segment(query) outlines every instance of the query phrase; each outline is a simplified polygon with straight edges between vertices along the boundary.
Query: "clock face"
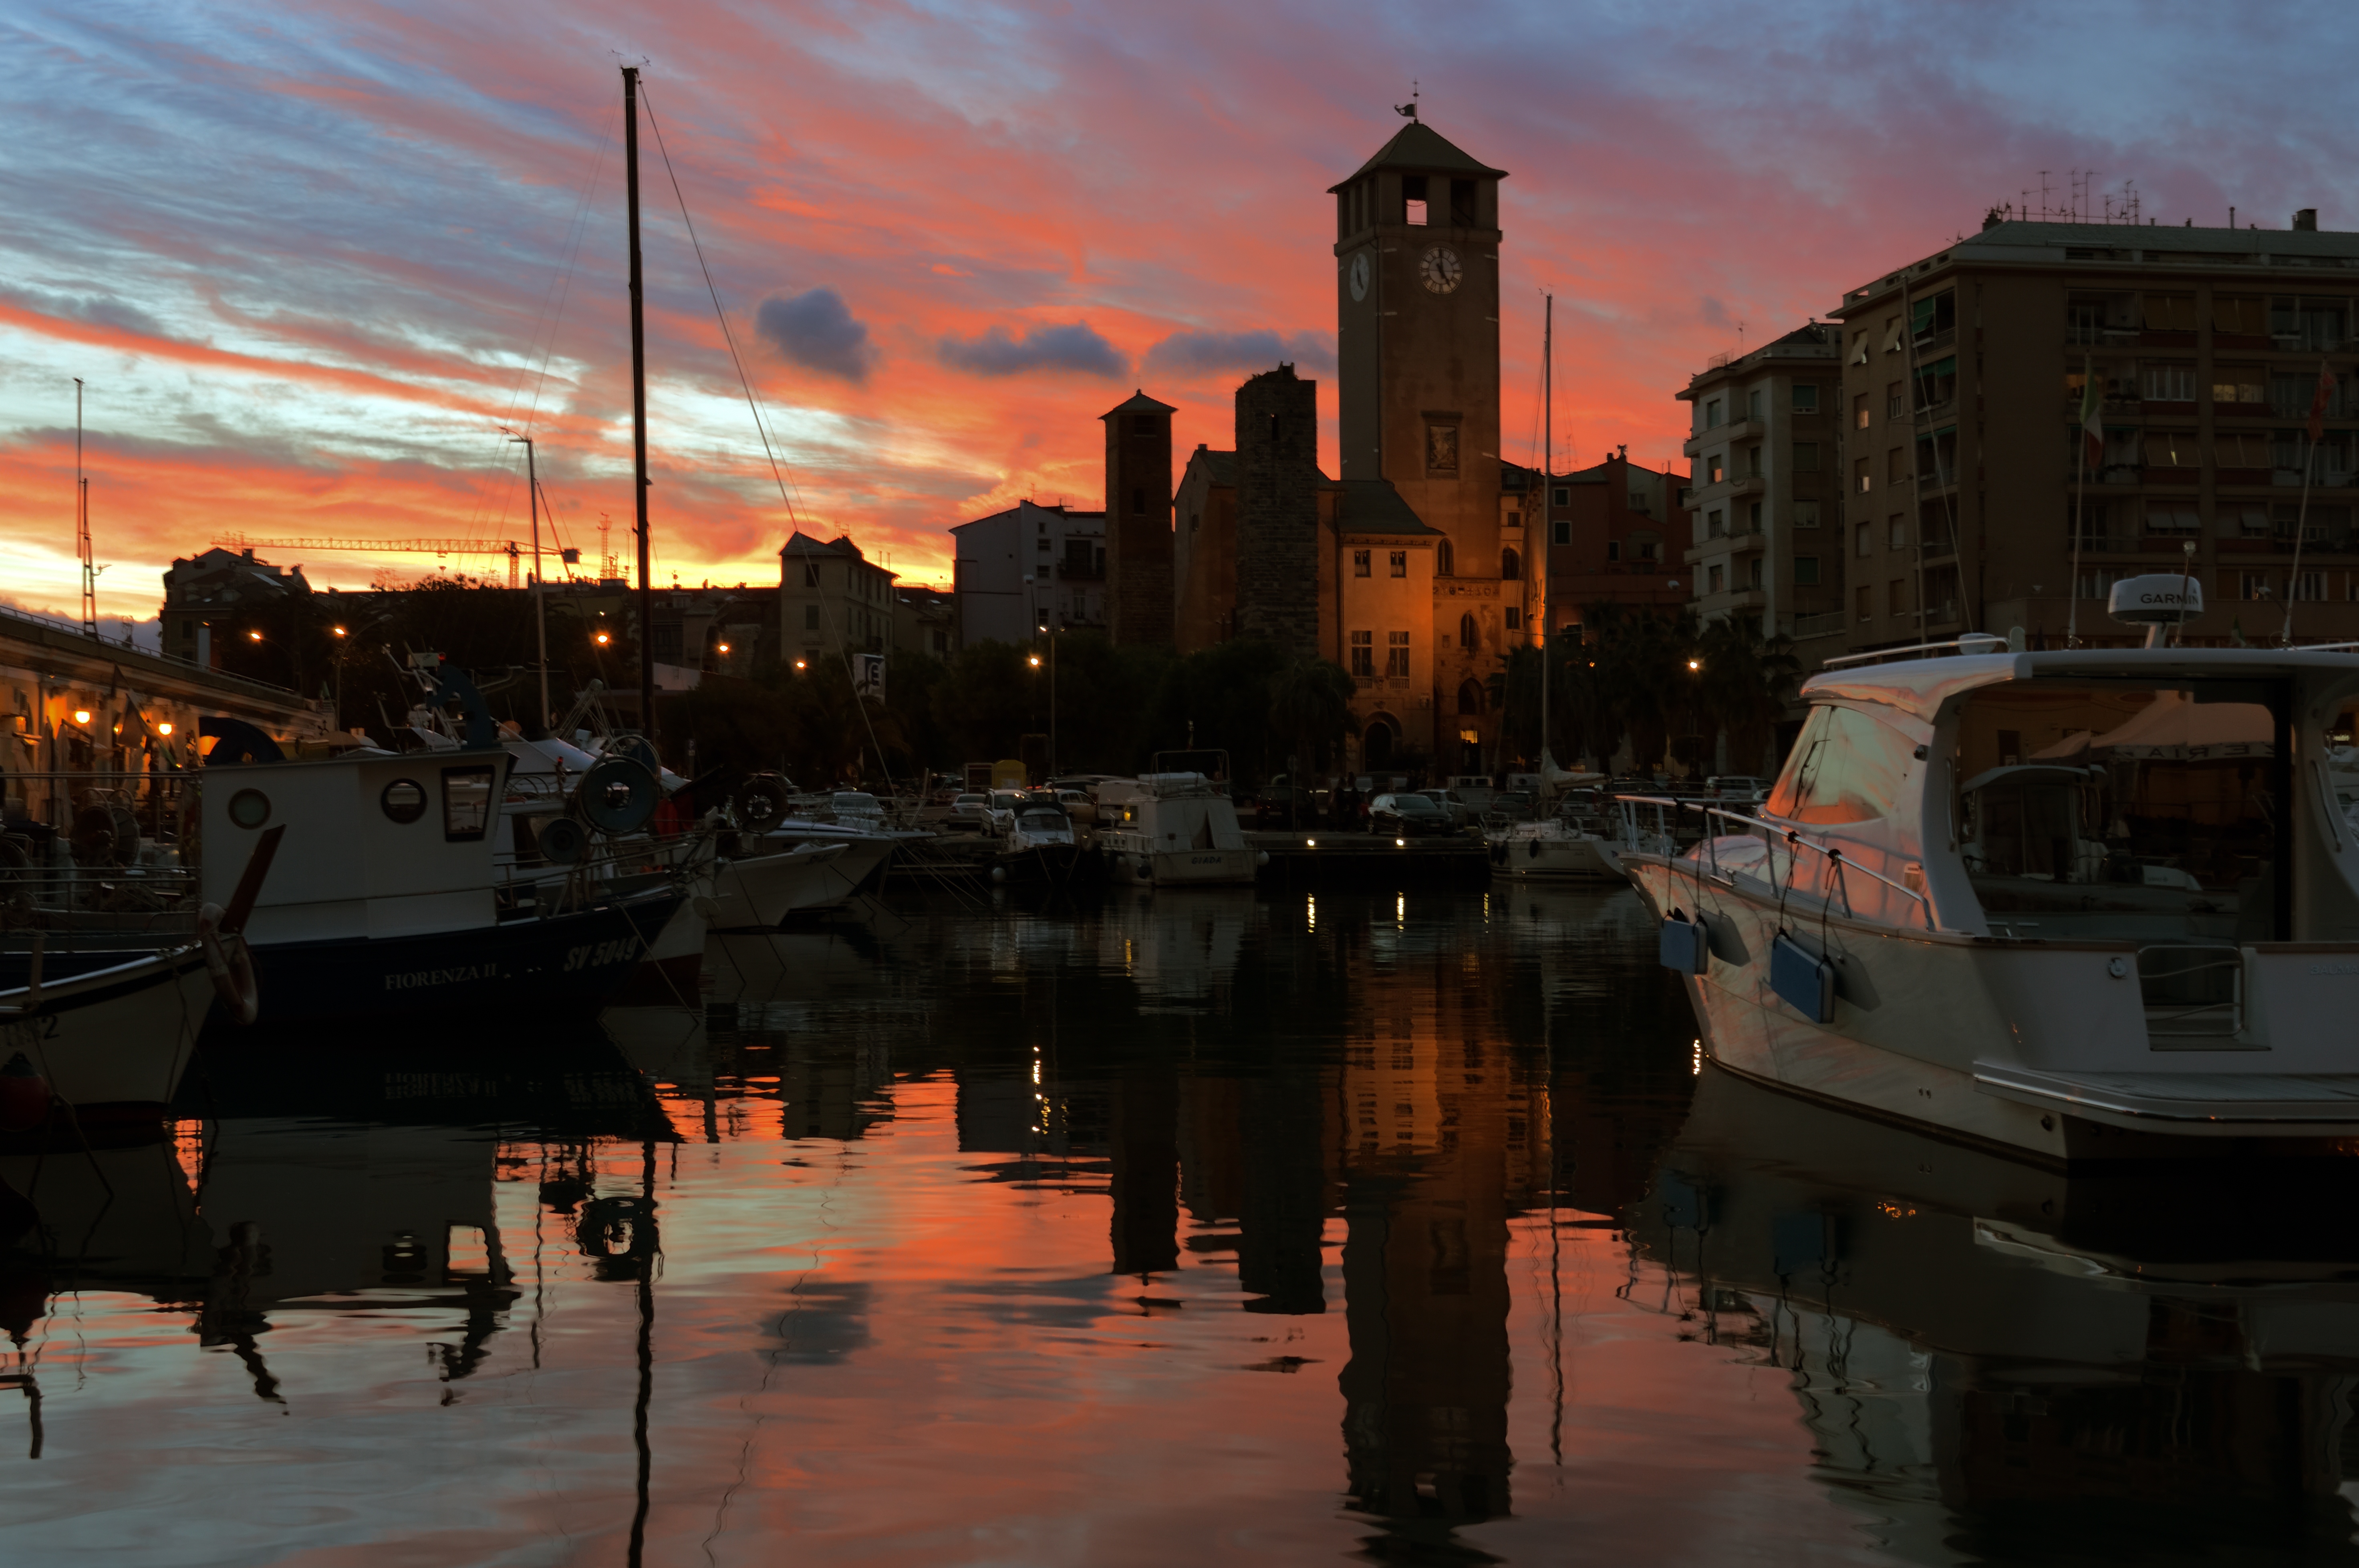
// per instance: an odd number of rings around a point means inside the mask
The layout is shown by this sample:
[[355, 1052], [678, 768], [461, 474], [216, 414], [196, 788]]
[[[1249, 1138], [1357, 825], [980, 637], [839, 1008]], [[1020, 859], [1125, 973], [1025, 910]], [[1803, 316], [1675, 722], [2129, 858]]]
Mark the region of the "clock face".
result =
[[1462, 265], [1456, 254], [1446, 246], [1435, 245], [1425, 251], [1419, 265], [1419, 276], [1425, 287], [1437, 294], [1449, 294], [1457, 287], [1462, 277]]
[[1364, 251], [1353, 255], [1349, 267], [1349, 281], [1352, 297], [1355, 302], [1365, 299], [1371, 279], [1371, 265], [1367, 253]]

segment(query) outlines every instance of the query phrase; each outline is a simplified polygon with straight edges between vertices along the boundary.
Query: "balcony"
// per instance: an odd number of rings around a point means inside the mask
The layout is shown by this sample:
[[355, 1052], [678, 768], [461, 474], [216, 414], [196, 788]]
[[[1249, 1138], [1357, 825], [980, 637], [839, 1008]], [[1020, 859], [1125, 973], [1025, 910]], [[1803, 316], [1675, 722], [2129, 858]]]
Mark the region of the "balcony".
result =
[[1912, 347], [1916, 355], [1920, 357], [1940, 352], [1951, 347], [1955, 341], [1956, 330], [1952, 328], [1918, 336], [1912, 340]]
[[1055, 567], [1058, 579], [1069, 581], [1103, 581], [1105, 577], [1105, 569], [1102, 559], [1084, 564], [1067, 559], [1060, 559]]
[[1842, 610], [1795, 617], [1788, 635], [1798, 643], [1815, 638], [1840, 635], [1846, 631], [1848, 624], [1845, 613]]

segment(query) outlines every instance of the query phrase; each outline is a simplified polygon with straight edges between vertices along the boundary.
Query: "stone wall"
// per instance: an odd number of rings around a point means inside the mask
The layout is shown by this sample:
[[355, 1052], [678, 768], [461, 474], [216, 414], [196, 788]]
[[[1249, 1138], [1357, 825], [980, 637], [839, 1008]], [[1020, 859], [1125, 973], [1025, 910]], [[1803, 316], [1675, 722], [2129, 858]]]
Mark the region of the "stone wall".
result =
[[1239, 388], [1235, 399], [1235, 444], [1238, 484], [1235, 533], [1236, 635], [1273, 643], [1293, 656], [1310, 656], [1318, 652], [1318, 469], [1317, 382], [1297, 377], [1291, 365], [1253, 376]]

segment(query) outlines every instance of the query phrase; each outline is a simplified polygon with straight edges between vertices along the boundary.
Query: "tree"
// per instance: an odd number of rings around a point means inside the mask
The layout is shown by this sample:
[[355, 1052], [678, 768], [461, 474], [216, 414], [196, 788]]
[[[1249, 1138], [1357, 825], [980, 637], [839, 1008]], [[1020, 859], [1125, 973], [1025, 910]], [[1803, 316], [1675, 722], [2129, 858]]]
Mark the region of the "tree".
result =
[[1290, 779], [1299, 788], [1306, 774], [1321, 764], [1322, 755], [1340, 756], [1342, 737], [1357, 732], [1359, 727], [1350, 705], [1356, 687], [1348, 670], [1332, 661], [1305, 656], [1288, 665], [1270, 679], [1268, 725], [1273, 740], [1283, 748]]
[[1758, 617], [1732, 615], [1705, 624], [1696, 643], [1702, 713], [1711, 729], [1708, 741], [1726, 732], [1731, 768], [1747, 772], [1764, 766], [1776, 725], [1793, 698], [1800, 667], [1791, 639], [1781, 634], [1763, 638]]

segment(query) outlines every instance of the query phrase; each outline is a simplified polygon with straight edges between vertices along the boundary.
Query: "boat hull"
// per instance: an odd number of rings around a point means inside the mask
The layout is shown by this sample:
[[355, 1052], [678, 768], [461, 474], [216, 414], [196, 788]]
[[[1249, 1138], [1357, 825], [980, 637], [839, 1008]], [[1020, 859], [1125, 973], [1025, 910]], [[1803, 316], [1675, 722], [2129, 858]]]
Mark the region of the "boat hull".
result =
[[836, 866], [850, 852], [848, 845], [811, 842], [787, 852], [720, 861], [715, 869], [708, 925], [712, 930], [773, 930], [793, 913], [828, 906], [848, 895], [849, 889]]
[[1108, 879], [1117, 884], [1160, 886], [1192, 885], [1200, 886], [1250, 885], [1255, 881], [1256, 852], [1250, 848], [1231, 849], [1184, 848], [1167, 849], [1148, 849], [1117, 844], [1102, 846]]
[[1593, 837], [1562, 837], [1513, 834], [1491, 839], [1487, 848], [1494, 874], [1516, 881], [1621, 881], [1625, 876], [1617, 862], [1608, 858], [1603, 841]]
[[667, 890], [545, 918], [525, 916], [489, 926], [375, 938], [256, 944], [253, 947], [263, 1024], [307, 1022], [345, 1018], [437, 1018], [593, 1011], [610, 1000], [629, 979], [685, 896], [677, 890]]
[[760, 842], [774, 853], [803, 846], [842, 845], [842, 854], [830, 861], [820, 874], [814, 892], [794, 904], [793, 912], [832, 908], [847, 902], [858, 893], [879, 887], [897, 841], [888, 835], [833, 834], [823, 828], [803, 829], [785, 828], [763, 836]]
[[11, 1010], [0, 1025], [0, 1065], [21, 1052], [85, 1130], [93, 1122], [152, 1121], [161, 1117], [176, 1092], [215, 993], [201, 949], [192, 945], [157, 952], [110, 954], [119, 961], [60, 983], [45, 983], [37, 999], [23, 989], [0, 994], [0, 1005]]
[[[1622, 860], [1655, 915], [1702, 914], [1709, 934], [1704, 974], [1681, 976], [1709, 1058], [1740, 1075], [1868, 1115], [2046, 1160], [2131, 1158], [2251, 1151], [2321, 1152], [2331, 1141], [2359, 1136], [2359, 1054], [2342, 1061], [2332, 1031], [2296, 1018], [2285, 1000], [2277, 1042], [2223, 1041], [2212, 1051], [2159, 1047], [2149, 1042], [2133, 971], [2126, 983], [2108, 967], [2121, 955], [2098, 945], [1997, 942], [1963, 934], [1887, 927], [1821, 912], [1813, 900], [1786, 907], [1734, 880], [1694, 876], [1692, 863], [1625, 852]], [[1769, 957], [1781, 935], [1835, 965], [1837, 999], [1827, 1022], [1807, 1016], [1775, 988]], [[2315, 974], [2359, 973], [2359, 946], [2338, 945], [2342, 957], [2314, 964], [2306, 951], [2287, 960]]]

